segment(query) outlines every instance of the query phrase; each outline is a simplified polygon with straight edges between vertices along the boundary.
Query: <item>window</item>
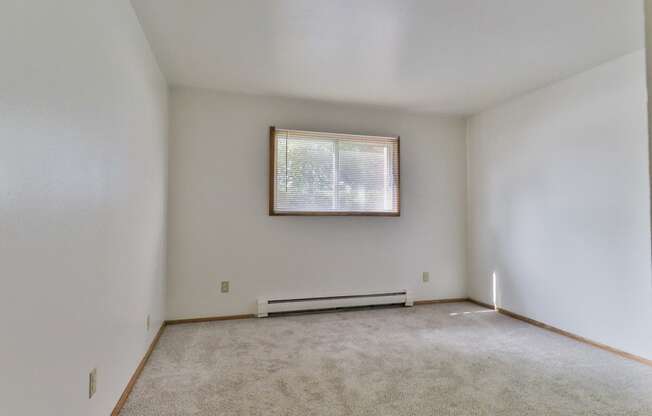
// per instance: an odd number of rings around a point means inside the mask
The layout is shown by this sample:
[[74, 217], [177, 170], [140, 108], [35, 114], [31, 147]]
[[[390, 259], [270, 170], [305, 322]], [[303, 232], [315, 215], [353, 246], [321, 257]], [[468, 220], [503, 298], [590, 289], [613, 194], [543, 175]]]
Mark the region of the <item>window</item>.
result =
[[399, 138], [327, 133], [272, 128], [270, 130], [270, 215], [353, 215], [400, 216]]

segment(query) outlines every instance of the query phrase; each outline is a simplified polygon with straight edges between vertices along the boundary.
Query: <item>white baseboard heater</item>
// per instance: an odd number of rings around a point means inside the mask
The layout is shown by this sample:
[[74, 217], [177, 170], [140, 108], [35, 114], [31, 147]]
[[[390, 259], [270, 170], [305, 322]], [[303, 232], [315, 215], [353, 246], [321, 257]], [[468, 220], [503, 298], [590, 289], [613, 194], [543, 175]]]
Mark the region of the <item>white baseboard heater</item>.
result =
[[355, 294], [330, 296], [277, 299], [259, 298], [257, 302], [257, 317], [267, 317], [270, 313], [303, 311], [366, 306], [398, 304], [403, 304], [406, 306], [413, 306], [413, 299], [407, 290], [402, 290], [393, 292], [379, 293]]

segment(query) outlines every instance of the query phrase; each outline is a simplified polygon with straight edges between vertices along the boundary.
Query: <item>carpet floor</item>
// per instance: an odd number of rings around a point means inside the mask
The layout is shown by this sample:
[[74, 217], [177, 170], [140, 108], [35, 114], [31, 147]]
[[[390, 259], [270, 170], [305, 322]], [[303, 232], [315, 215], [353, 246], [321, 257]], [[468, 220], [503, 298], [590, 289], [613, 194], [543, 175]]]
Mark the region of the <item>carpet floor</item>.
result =
[[652, 416], [652, 368], [496, 313], [470, 303], [457, 303], [422, 306], [327, 313], [167, 326], [120, 416], [207, 416], [406, 415], [514, 415], [607, 415]]

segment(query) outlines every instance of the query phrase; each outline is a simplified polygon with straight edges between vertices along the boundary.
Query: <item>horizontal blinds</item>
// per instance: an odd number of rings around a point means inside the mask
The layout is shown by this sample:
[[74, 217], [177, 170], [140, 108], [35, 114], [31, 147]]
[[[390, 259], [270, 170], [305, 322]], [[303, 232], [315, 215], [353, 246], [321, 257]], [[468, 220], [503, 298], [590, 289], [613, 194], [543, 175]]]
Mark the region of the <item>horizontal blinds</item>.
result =
[[399, 210], [399, 143], [397, 138], [276, 129], [274, 133], [274, 165], [273, 178], [274, 194], [273, 208], [275, 213], [384, 213], [397, 214]]

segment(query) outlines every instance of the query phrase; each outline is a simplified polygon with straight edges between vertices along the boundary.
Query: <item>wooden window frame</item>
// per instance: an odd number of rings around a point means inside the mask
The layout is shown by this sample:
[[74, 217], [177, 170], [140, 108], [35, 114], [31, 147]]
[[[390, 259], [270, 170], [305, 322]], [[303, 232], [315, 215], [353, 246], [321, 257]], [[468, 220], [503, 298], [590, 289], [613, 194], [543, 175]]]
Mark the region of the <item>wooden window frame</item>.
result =
[[356, 211], [287, 211], [277, 212], [274, 210], [275, 192], [275, 183], [276, 163], [275, 156], [276, 150], [275, 146], [276, 142], [275, 138], [276, 132], [275, 126], [270, 126], [269, 131], [269, 216], [355, 216], [384, 217], [401, 217], [401, 191], [400, 158], [400, 136], [396, 136], [397, 144], [397, 182], [397, 212]]

